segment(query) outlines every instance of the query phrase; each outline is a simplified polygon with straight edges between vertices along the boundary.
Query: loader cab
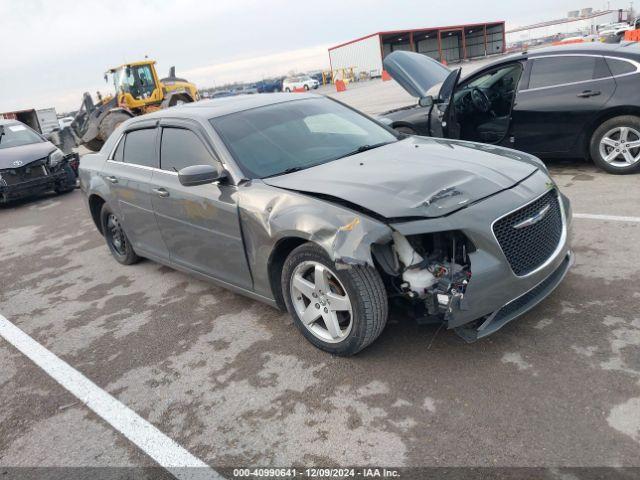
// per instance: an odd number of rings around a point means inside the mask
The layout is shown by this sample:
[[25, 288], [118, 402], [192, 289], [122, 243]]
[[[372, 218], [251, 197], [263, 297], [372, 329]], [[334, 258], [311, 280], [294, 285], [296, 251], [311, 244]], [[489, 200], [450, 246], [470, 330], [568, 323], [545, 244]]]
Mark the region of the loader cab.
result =
[[162, 101], [162, 93], [154, 66], [155, 62], [137, 62], [135, 63], [122, 65], [108, 71], [106, 75], [112, 76], [112, 80], [114, 85], [119, 105], [124, 106], [130, 109], [137, 109], [154, 103], [158, 103]]

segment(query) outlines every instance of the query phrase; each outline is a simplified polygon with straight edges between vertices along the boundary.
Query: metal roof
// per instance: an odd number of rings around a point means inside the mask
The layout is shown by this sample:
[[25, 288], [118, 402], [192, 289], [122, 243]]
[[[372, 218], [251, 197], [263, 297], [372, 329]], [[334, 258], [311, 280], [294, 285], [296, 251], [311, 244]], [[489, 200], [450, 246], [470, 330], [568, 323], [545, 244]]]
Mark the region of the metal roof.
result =
[[435, 31], [442, 30], [440, 31], [455, 30], [465, 28], [470, 28], [488, 25], [501, 25], [505, 24], [504, 20], [497, 20], [497, 21], [474, 23], [456, 25], [429, 27], [399, 30], [393, 30], [381, 31], [357, 38], [328, 48], [329, 51], [369, 38], [374, 36], [389, 35], [415, 33], [413, 32]]

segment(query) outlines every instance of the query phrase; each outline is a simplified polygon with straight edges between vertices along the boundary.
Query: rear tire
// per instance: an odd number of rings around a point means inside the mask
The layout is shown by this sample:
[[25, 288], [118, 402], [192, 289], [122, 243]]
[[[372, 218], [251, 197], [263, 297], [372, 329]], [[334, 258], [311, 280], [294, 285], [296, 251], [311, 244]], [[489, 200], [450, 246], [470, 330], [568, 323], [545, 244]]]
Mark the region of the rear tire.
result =
[[[281, 279], [282, 292], [287, 308], [297, 327], [309, 342], [321, 349], [336, 355], [345, 356], [354, 355], [372, 343], [382, 332], [386, 324], [388, 313], [388, 303], [386, 291], [379, 273], [373, 267], [356, 265], [343, 269], [337, 269], [335, 264], [321, 247], [312, 243], [306, 243], [293, 250], [284, 263]], [[325, 319], [329, 322], [331, 318], [338, 319], [332, 330]], [[303, 279], [304, 291], [299, 289], [300, 279]], [[302, 319], [306, 313], [311, 313], [307, 321]], [[317, 271], [324, 272], [320, 277], [316, 277]]]
[[590, 155], [595, 165], [609, 173], [616, 174], [627, 174], [640, 172], [640, 118], [632, 115], [625, 115], [612, 118], [604, 122], [594, 131], [590, 143]]
[[103, 235], [113, 257], [120, 263], [124, 265], [129, 265], [134, 264], [140, 261], [140, 257], [135, 253], [131, 244], [122, 227], [121, 219], [113, 212], [109, 206], [105, 203], [102, 207], [100, 215]]
[[133, 117], [125, 113], [121, 112], [113, 112], [108, 114], [101, 122], [99, 128], [99, 133], [104, 142], [106, 142], [110, 136], [120, 124], [129, 119]]

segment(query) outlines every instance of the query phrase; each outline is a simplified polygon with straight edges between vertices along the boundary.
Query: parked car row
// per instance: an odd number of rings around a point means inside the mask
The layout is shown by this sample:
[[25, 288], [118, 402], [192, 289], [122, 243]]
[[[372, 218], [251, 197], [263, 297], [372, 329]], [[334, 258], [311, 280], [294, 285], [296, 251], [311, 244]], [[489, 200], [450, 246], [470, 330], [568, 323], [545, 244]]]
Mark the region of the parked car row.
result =
[[395, 80], [420, 101], [415, 106], [390, 111], [382, 115], [382, 120], [401, 132], [482, 142], [521, 150], [544, 158], [577, 157], [591, 158], [596, 165], [609, 173], [622, 174], [640, 172], [640, 45], [636, 42], [624, 42], [620, 44], [583, 44], [546, 48], [504, 57], [460, 80], [460, 69], [451, 70], [425, 55], [400, 51], [388, 55], [384, 61], [385, 68]]

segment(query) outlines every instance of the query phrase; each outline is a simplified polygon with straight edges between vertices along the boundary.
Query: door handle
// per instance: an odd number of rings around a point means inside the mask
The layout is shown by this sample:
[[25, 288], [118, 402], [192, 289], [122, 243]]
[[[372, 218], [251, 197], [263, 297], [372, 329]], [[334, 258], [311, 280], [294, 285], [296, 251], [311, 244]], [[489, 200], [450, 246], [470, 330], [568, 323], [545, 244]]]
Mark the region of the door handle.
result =
[[577, 97], [584, 98], [592, 97], [593, 96], [597, 96], [601, 94], [601, 92], [599, 91], [586, 90], [579, 94], [577, 94]]
[[118, 179], [114, 176], [107, 176], [105, 177], [109, 182], [114, 183], [112, 184], [118, 183]]
[[160, 197], [165, 198], [170, 196], [169, 191], [163, 188], [156, 188], [158, 189], [153, 189], [153, 193], [154, 192]]

